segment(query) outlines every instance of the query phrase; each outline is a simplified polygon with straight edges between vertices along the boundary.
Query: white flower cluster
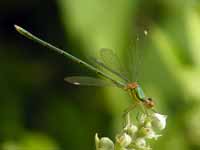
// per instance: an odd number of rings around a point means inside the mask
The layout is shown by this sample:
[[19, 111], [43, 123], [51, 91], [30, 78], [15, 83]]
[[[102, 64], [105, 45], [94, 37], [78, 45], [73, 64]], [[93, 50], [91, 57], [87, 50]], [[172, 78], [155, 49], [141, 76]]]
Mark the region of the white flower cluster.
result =
[[151, 113], [153, 114], [145, 115], [147, 114], [143, 114], [138, 118], [138, 122], [137, 125], [133, 124], [130, 120], [130, 117], [128, 113], [127, 116], [126, 124], [121, 133], [116, 136], [116, 140], [115, 145], [109, 138], [105, 137], [99, 139], [97, 135], [97, 133], [95, 137], [96, 145], [96, 150], [151, 150], [151, 148], [148, 142], [149, 139], [153, 139], [157, 140], [161, 135], [156, 133], [158, 130], [162, 130], [165, 129], [166, 125], [166, 120], [167, 116], [166, 115], [162, 115], [158, 113]]

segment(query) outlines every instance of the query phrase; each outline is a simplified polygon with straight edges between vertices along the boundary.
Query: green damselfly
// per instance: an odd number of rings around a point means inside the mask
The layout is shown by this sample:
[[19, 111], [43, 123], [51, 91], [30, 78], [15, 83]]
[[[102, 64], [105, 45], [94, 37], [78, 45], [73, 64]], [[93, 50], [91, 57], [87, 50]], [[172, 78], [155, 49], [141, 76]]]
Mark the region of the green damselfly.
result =
[[[132, 98], [136, 100], [136, 104], [142, 104], [147, 108], [152, 108], [154, 107], [154, 103], [151, 97], [146, 97], [141, 87], [136, 81], [134, 82], [129, 81], [126, 77], [118, 72], [109, 67], [103, 62], [99, 60], [95, 59], [94, 62], [95, 63], [111, 73], [121, 79], [122, 80], [118, 80], [112, 77], [110, 74], [106, 73], [97, 67], [94, 66], [70, 54], [65, 51], [54, 46], [49, 43], [42, 40], [29, 32], [21, 27], [16, 25], [14, 25], [15, 29], [22, 35], [28, 38], [29, 39], [34, 41], [58, 53], [66, 57], [79, 64], [81, 64], [97, 74], [110, 81], [115, 85], [120, 88], [128, 92]], [[104, 80], [99, 78], [95, 78], [86, 76], [73, 76], [71, 77], [66, 77], [65, 80], [66, 81], [72, 84], [77, 85], [97, 86], [106, 86], [110, 84]], [[113, 52], [109, 49], [102, 49], [101, 51], [102, 55], [105, 55]]]

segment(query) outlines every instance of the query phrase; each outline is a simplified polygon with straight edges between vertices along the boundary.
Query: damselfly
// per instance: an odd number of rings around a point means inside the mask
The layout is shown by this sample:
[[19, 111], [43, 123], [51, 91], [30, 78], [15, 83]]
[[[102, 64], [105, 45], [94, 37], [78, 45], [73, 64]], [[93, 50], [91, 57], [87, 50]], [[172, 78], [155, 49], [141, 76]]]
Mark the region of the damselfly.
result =
[[[102, 61], [95, 59], [94, 58], [94, 63], [102, 67], [106, 70], [112, 74], [116, 76], [122, 80], [118, 80], [112, 77], [110, 74], [103, 71], [97, 67], [86, 62], [70, 54], [65, 51], [54, 46], [44, 41], [27, 31], [21, 27], [16, 25], [14, 25], [15, 29], [21, 34], [29, 39], [34, 41], [58, 53], [66, 57], [79, 64], [81, 64], [97, 74], [110, 81], [115, 85], [120, 88], [128, 92], [132, 98], [136, 100], [136, 104], [144, 104], [142, 105], [149, 109], [154, 107], [154, 103], [151, 97], [146, 97], [141, 87], [136, 81], [134, 82], [129, 81], [126, 77], [118, 72], [109, 67]], [[77, 85], [98, 86], [104, 86], [108, 85], [108, 81], [99, 78], [95, 78], [86, 76], [73, 76], [71, 77], [66, 77], [65, 80], [66, 81], [72, 84]], [[100, 52], [104, 55], [111, 53], [113, 53], [112, 50], [108, 49], [101, 49]]]

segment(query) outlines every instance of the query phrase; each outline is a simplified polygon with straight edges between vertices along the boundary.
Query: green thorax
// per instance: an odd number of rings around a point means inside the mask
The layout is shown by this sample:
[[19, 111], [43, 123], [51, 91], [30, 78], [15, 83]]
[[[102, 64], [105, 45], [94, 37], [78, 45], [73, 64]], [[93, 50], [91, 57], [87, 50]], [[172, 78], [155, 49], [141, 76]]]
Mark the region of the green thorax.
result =
[[139, 86], [134, 89], [134, 90], [138, 99], [143, 100], [145, 99], [145, 95], [141, 87]]

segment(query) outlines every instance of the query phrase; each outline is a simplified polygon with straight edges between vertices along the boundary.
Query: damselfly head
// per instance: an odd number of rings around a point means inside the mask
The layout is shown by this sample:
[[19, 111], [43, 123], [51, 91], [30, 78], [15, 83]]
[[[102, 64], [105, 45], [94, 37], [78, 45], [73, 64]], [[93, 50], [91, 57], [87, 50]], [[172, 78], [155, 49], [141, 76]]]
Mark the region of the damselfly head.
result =
[[151, 99], [153, 98], [147, 97], [149, 98], [145, 99], [144, 104], [147, 108], [153, 108], [155, 104], [153, 100]]

